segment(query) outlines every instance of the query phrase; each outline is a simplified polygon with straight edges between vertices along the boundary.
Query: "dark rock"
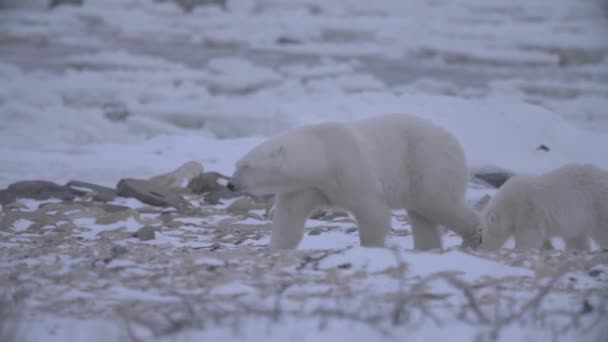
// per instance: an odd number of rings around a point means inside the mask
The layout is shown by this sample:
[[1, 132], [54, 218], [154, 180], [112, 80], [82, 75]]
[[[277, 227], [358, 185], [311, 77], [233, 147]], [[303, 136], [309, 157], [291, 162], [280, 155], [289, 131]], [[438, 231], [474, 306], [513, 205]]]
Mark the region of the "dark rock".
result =
[[49, 4], [49, 8], [54, 8], [58, 6], [65, 5], [75, 5], [79, 6], [83, 5], [84, 1], [82, 0], [51, 0]]
[[152, 226], [145, 226], [141, 228], [136, 232], [133, 235], [134, 238], [138, 238], [143, 241], [152, 240], [155, 238], [155, 231], [158, 229]]
[[128, 251], [126, 247], [119, 245], [113, 245], [111, 249], [112, 258], [116, 258], [117, 257], [127, 253]]
[[226, 0], [161, 0], [162, 2], [171, 1], [175, 3], [186, 12], [191, 12], [195, 8], [200, 6], [204, 6], [215, 5], [223, 9], [227, 8], [226, 4]]
[[107, 103], [102, 106], [104, 113], [104, 117], [111, 121], [116, 122], [121, 122], [126, 120], [130, 115], [130, 113], [126, 106], [120, 103]]
[[74, 192], [83, 192], [82, 188], [84, 188], [94, 192], [93, 199], [99, 201], [104, 202], [108, 202], [114, 200], [117, 195], [116, 190], [111, 188], [91, 183], [80, 181], [74, 180], [70, 180], [65, 186]]
[[127, 178], [119, 181], [117, 185], [117, 193], [119, 196], [136, 198], [137, 199], [144, 203], [155, 206], [170, 206], [179, 210], [183, 210], [191, 207], [190, 203], [186, 201], [183, 197], [167, 188], [146, 180]]
[[475, 173], [474, 177], [496, 188], [500, 188], [509, 178], [513, 176], [513, 174], [505, 171], [506, 172], [497, 172], [479, 173]]
[[342, 269], [349, 269], [353, 267], [352, 263], [346, 262], [348, 263], [341, 264], [337, 266], [337, 268]]
[[51, 182], [39, 180], [32, 180], [30, 181], [21, 181], [9, 185], [7, 189], [0, 191], [0, 203], [5, 204], [13, 202], [19, 198], [30, 198], [40, 200], [46, 200], [50, 198], [57, 198], [63, 200], [72, 200], [80, 193], [76, 193], [67, 187]]
[[308, 235], [319, 235], [325, 231], [326, 230], [322, 227], [314, 227], [309, 231]]
[[314, 212], [313, 212], [310, 217], [312, 219], [319, 220], [323, 220], [330, 221], [337, 218], [349, 217], [348, 213], [339, 211], [330, 211], [318, 210]]
[[17, 199], [16, 195], [13, 193], [5, 189], [6, 190], [0, 190], [0, 204], [3, 205], [14, 203]]
[[131, 208], [127, 206], [111, 204], [104, 204], [100, 206], [104, 211], [110, 213], [114, 213], [118, 212], [127, 211], [131, 210]]
[[227, 181], [230, 178], [217, 172], [205, 172], [194, 178], [189, 182], [187, 186], [193, 193], [198, 194], [202, 194], [207, 192], [216, 191], [223, 189], [225, 189], [225, 185], [220, 184], [219, 180], [222, 179]]
[[276, 41], [278, 44], [283, 45], [290, 45], [301, 44], [301, 41], [297, 39], [283, 36], [280, 36]]
[[543, 144], [542, 144], [538, 146], [536, 150], [539, 151], [543, 151], [547, 152], [550, 151], [549, 147]]
[[590, 270], [589, 273], [590, 276], [595, 278], [596, 277], [597, 277], [603, 273], [603, 271], [598, 269], [592, 269], [594, 270]]

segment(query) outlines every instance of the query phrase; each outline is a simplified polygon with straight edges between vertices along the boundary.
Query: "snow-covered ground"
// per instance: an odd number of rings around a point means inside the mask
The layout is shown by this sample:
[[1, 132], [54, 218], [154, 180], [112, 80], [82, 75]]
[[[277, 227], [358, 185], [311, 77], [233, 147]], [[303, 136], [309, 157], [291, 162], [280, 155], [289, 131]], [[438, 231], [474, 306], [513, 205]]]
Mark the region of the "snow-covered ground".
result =
[[[113, 186], [121, 177], [149, 177], [175, 168], [191, 159], [201, 162], [207, 170], [231, 174], [235, 159], [264, 137], [296, 125], [329, 120], [339, 121], [397, 112], [413, 113], [433, 120], [454, 132], [463, 143], [472, 168], [497, 167], [519, 172], [542, 172], [572, 161], [591, 162], [608, 169], [608, 8], [602, 0], [426, 1], [229, 0], [225, 9], [214, 6], [198, 7], [186, 14], [170, 1], [134, 0], [85, 0], [84, 7], [62, 6], [47, 11], [44, 0], [0, 0], [0, 188], [22, 179], [42, 179], [60, 182], [77, 179]], [[407, 336], [409, 340], [452, 339], [470, 340], [495, 328], [466, 312], [463, 320], [456, 311], [467, 303], [463, 291], [444, 278], [428, 279], [439, 301], [408, 303], [411, 322], [422, 316], [421, 324], [390, 324], [400, 293], [417, 290], [415, 284], [438, 272], [456, 271], [461, 280], [474, 285], [486, 316], [507, 317], [506, 312], [487, 312], [503, 300], [515, 311], [547, 280], [540, 271], [565, 256], [494, 256], [470, 254], [457, 250], [454, 236], [445, 254], [413, 253], [410, 236], [393, 235], [398, 251], [360, 249], [351, 222], [309, 222], [329, 229], [306, 238], [299, 252], [275, 257], [262, 248], [268, 237], [268, 222], [228, 221], [227, 226], [242, 225], [260, 234], [254, 242], [234, 244], [234, 240], [200, 232], [210, 225], [217, 228], [225, 212], [214, 212], [206, 221], [177, 227], [174, 236], [163, 234], [153, 242], [136, 242], [126, 255], [95, 271], [82, 259], [107, 248], [96, 230], [117, 229], [76, 220], [76, 226], [93, 228], [74, 234], [69, 241], [48, 250], [40, 247], [23, 222], [2, 233], [1, 281], [23, 272], [24, 277], [47, 264], [59, 267], [30, 287], [30, 318], [19, 325], [22, 340], [35, 340], [51, 331], [57, 341], [90, 339], [119, 340], [128, 329], [117, 322], [112, 310], [128, 308], [117, 317], [127, 317], [145, 340], [156, 313], [182, 315], [193, 309], [185, 328], [176, 330], [180, 340], [247, 338], [251, 340], [369, 340]], [[578, 310], [584, 301], [606, 293], [605, 278], [568, 275], [560, 279], [558, 294], [550, 294], [546, 310]], [[558, 332], [536, 315], [500, 329], [503, 340], [546, 340]], [[598, 333], [598, 329], [573, 328], [556, 337], [579, 341], [583, 332]], [[236, 275], [205, 273], [205, 267], [230, 264]], [[160, 278], [148, 287], [132, 281], [148, 271]], [[425, 313], [426, 305], [445, 305], [449, 309], [436, 311], [441, 325]], [[492, 189], [470, 188], [469, 199], [472, 204]], [[276, 298], [284, 298], [283, 315], [274, 314]], [[224, 249], [213, 253], [203, 248], [217, 241]], [[135, 270], [133, 274], [113, 274], [115, 266]], [[394, 229], [408, 231], [407, 221], [394, 221]], [[208, 301], [208, 305], [183, 306], [184, 301]], [[489, 279], [500, 279], [506, 288], [497, 290]], [[124, 221], [127, 231], [139, 228], [133, 221]], [[315, 257], [323, 259], [313, 266], [304, 262]], [[285, 294], [273, 287], [288, 283]], [[196, 258], [193, 269], [181, 263]], [[238, 300], [223, 308], [227, 296]], [[79, 282], [59, 280], [68, 274]], [[12, 253], [20, 248], [27, 252], [17, 257]], [[596, 310], [592, 318], [608, 319]], [[600, 255], [576, 258], [579, 263]], [[494, 287], [495, 293], [486, 294], [487, 286]], [[550, 151], [536, 150], [543, 143]], [[319, 304], [330, 297], [329, 307]], [[246, 266], [257, 263], [266, 269]]]

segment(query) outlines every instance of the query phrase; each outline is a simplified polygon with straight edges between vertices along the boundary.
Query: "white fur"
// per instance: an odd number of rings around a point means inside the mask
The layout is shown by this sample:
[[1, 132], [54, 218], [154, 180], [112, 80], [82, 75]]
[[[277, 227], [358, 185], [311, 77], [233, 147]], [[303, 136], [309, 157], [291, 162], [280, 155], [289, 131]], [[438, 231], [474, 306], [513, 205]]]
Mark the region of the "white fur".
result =
[[271, 247], [275, 249], [294, 249], [301, 242], [305, 222], [313, 209], [320, 206], [330, 206], [342, 208], [351, 212], [358, 222], [360, 242], [363, 246], [384, 246], [386, 233], [391, 229], [391, 208], [405, 208], [410, 216], [416, 249], [442, 248], [438, 225], [449, 227], [463, 237], [466, 244], [474, 245], [479, 219], [473, 210], [465, 206], [465, 193], [469, 175], [462, 147], [452, 134], [428, 121], [408, 115], [389, 115], [348, 123], [325, 123], [296, 128], [269, 139], [253, 149], [238, 161], [230, 182], [238, 190], [259, 194], [270, 193], [278, 194], [272, 230]]
[[510, 236], [514, 236], [516, 248], [521, 250], [532, 249], [540, 249], [548, 245], [549, 237], [559, 236], [565, 240], [567, 249], [589, 250], [589, 238], [594, 239], [601, 248], [608, 248], [608, 173], [590, 164], [569, 164], [545, 174], [534, 176], [516, 176], [509, 179], [489, 202], [482, 212], [482, 240], [481, 249], [490, 250], [500, 248]]

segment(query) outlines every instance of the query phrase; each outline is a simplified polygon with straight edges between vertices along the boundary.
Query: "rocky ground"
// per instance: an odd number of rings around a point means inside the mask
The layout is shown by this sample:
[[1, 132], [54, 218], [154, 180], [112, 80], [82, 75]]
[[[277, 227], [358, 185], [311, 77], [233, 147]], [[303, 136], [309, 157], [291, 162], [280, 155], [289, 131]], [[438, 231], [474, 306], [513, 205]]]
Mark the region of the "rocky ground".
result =
[[[70, 199], [45, 198], [44, 191], [37, 191], [38, 199], [18, 197], [16, 201], [3, 204], [0, 215], [0, 281], [3, 290], [1, 335], [4, 341], [22, 340], [29, 321], [48, 316], [85, 320], [106, 319], [117, 327], [121, 340], [145, 340], [174, 337], [189, 331], [213, 331], [221, 328], [226, 336], [247, 336], [248, 321], [255, 321], [273, 331], [291, 319], [314, 321], [319, 332], [337, 322], [366, 327], [377, 338], [397, 338], [404, 332], [430, 326], [445, 327], [463, 324], [473, 329], [475, 339], [486, 340], [505, 338], [513, 327], [524, 327], [559, 340], [562, 335], [600, 336], [608, 317], [608, 254], [599, 250], [585, 255], [555, 251], [522, 255], [507, 249], [489, 255], [460, 249], [458, 237], [445, 233], [446, 249], [442, 252], [414, 252], [405, 212], [395, 211], [389, 249], [369, 249], [358, 247], [355, 222], [345, 213], [316, 212], [308, 223], [304, 241], [297, 251], [271, 253], [267, 248], [270, 224], [268, 218], [273, 199], [242, 196], [227, 199], [219, 176], [204, 172], [200, 165], [189, 163], [174, 172], [141, 182], [166, 195], [170, 192], [184, 202], [174, 207], [167, 203], [146, 204], [134, 196], [146, 200], [145, 194], [132, 192], [131, 196], [99, 197], [100, 190], [87, 191]], [[473, 201], [494, 190], [473, 182], [469, 192]], [[213, 180], [205, 186], [200, 182], [204, 178]], [[49, 324], [47, 333], [59, 329]]]

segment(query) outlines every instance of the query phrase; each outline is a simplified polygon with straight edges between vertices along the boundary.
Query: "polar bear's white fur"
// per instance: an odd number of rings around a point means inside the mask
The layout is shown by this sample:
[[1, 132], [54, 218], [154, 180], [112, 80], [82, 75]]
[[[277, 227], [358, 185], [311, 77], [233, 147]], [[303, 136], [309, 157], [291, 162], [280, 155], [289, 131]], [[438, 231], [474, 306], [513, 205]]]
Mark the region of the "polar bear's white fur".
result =
[[482, 211], [482, 242], [480, 248], [484, 250], [499, 249], [509, 237], [514, 236], [516, 249], [522, 250], [531, 249], [541, 249], [553, 235], [564, 239], [567, 249], [590, 250], [590, 237], [602, 248], [608, 248], [608, 172], [589, 164], [569, 164], [542, 175], [524, 175], [511, 177], [499, 190]]
[[352, 213], [358, 224], [360, 241], [362, 246], [384, 246], [386, 233], [391, 229], [391, 208], [403, 208], [407, 210], [412, 227], [415, 249], [442, 248], [438, 224], [450, 228], [461, 236], [464, 244], [475, 247], [479, 218], [473, 210], [465, 206], [465, 193], [469, 175], [462, 147], [452, 134], [429, 121], [413, 116], [396, 114], [344, 123], [323, 123], [296, 128], [271, 138], [254, 148], [238, 161], [228, 185], [232, 190], [260, 194], [273, 193], [277, 195], [272, 228], [271, 249], [295, 249], [302, 239], [305, 222], [313, 209], [320, 206], [339, 207]]

